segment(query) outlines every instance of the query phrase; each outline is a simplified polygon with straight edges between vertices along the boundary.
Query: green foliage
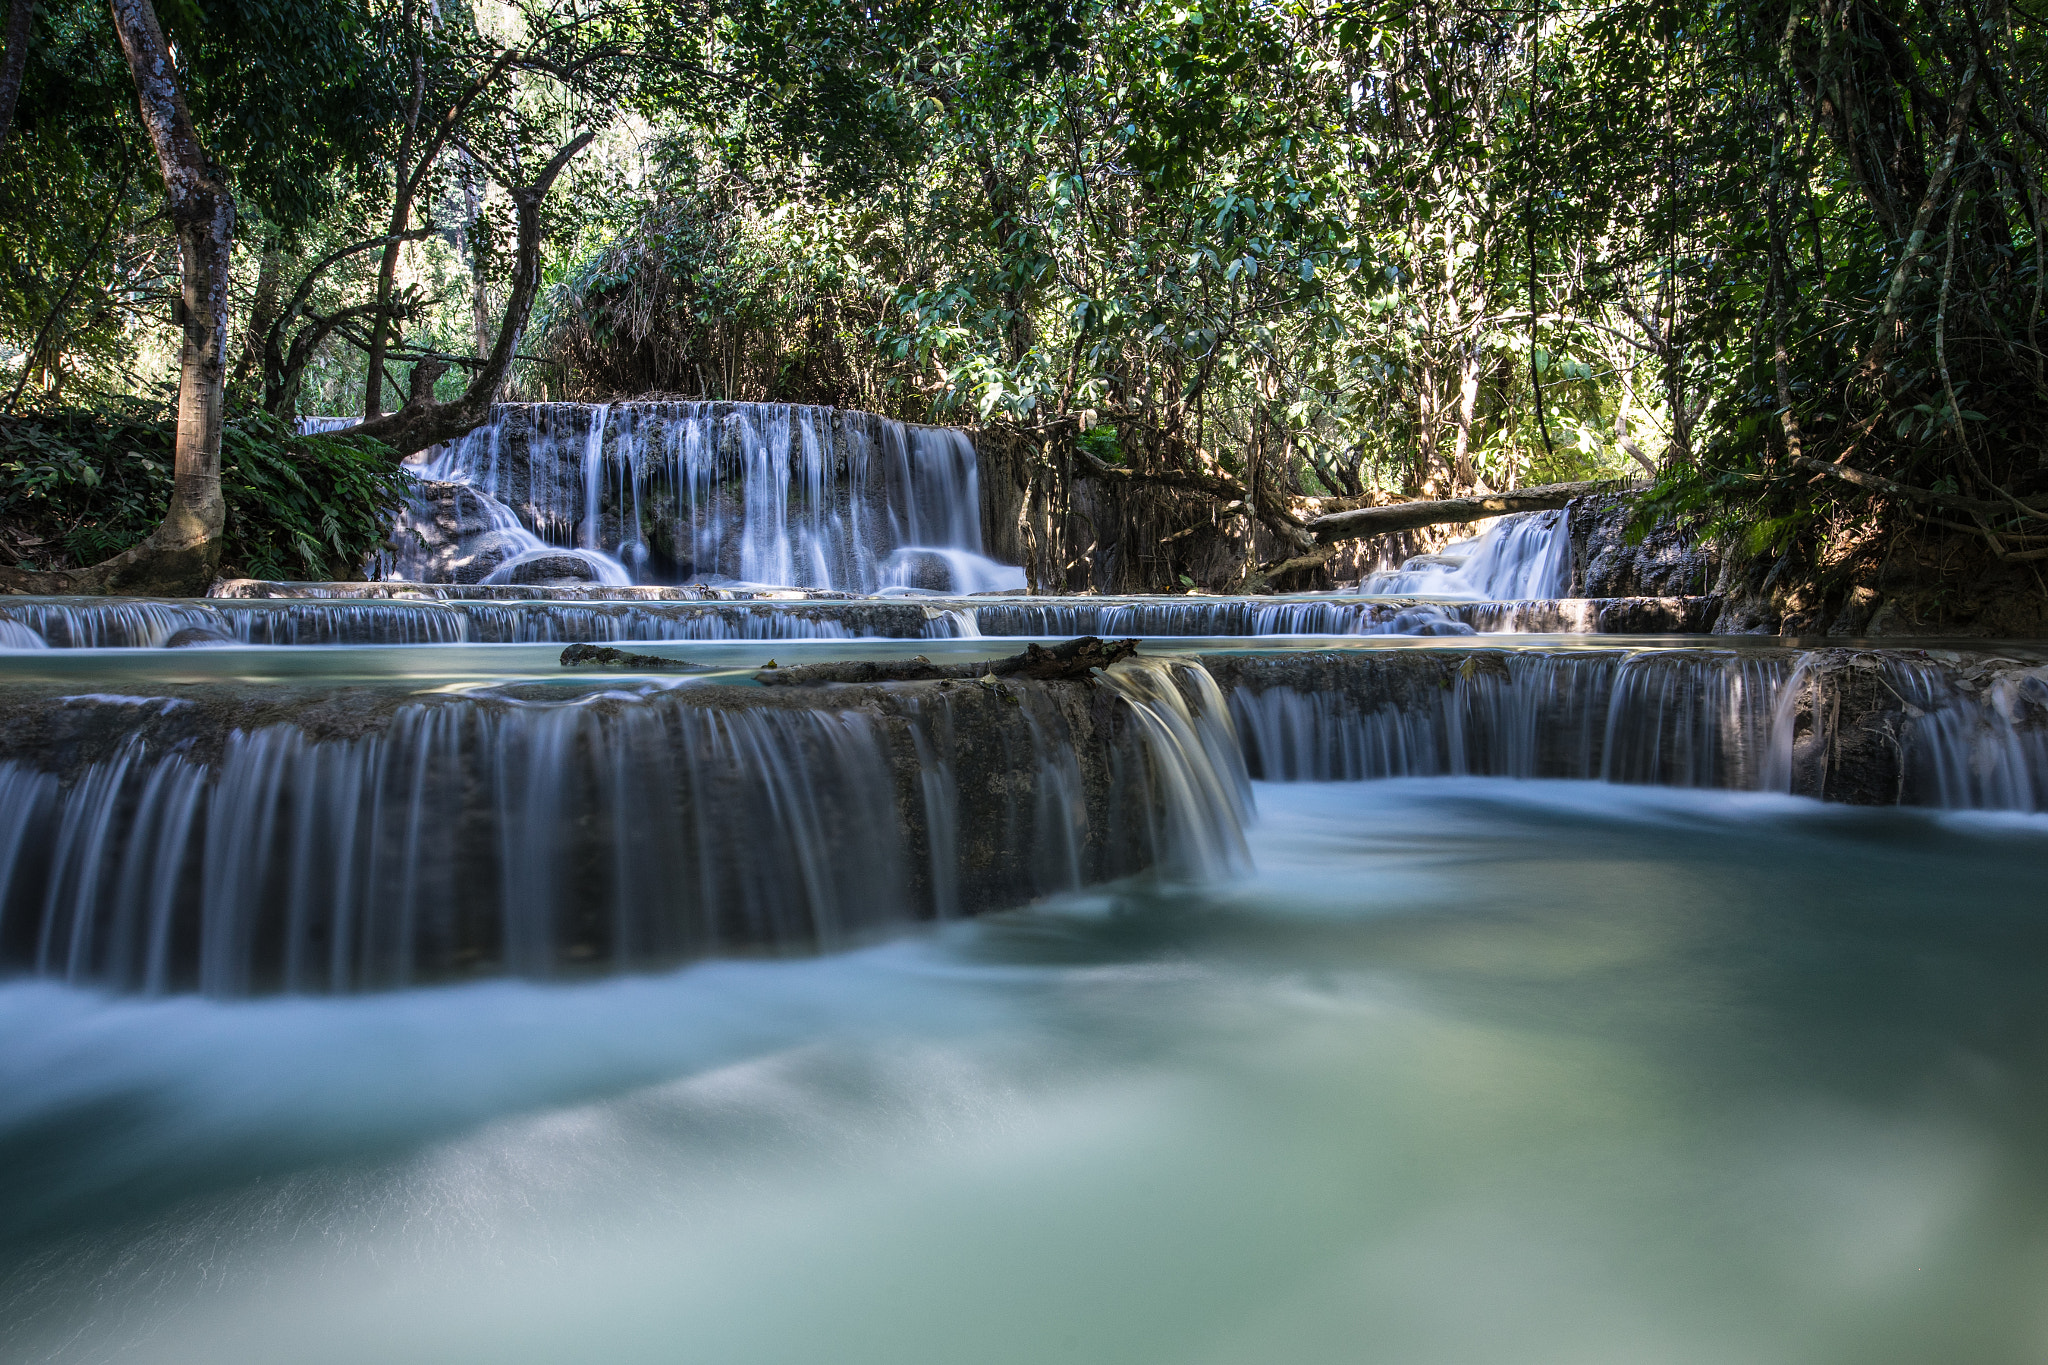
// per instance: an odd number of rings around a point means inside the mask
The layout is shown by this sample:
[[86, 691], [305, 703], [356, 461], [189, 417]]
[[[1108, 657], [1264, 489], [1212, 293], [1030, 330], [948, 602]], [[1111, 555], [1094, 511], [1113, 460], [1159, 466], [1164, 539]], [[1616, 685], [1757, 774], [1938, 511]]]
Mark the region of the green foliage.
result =
[[[528, 392], [604, 398], [646, 392], [841, 404], [1011, 429], [1049, 447], [1068, 442], [1142, 480], [1246, 503], [1286, 538], [1292, 499], [1659, 473], [1654, 503], [1709, 519], [1778, 557], [1924, 517], [1929, 501], [1889, 499], [1796, 462], [1831, 459], [1970, 509], [2048, 497], [2047, 309], [2048, 32], [2032, 10], [1940, 0], [1734, 6], [1681, 0], [1478, 7], [1441, 0], [736, 0], [713, 10], [646, 0], [519, 0], [491, 9], [358, 0], [162, 0], [207, 138], [231, 169], [286, 295], [310, 260], [384, 231], [396, 183], [418, 171], [411, 224], [437, 234], [408, 246], [391, 316], [406, 330], [391, 375], [433, 350], [472, 354], [508, 279], [506, 196], [570, 127], [612, 130], [547, 205], [550, 292], [529, 338]], [[159, 381], [177, 268], [105, 12], [84, 0], [42, 6], [18, 127], [0, 154], [0, 339], [19, 355], [32, 403], [94, 402]], [[342, 412], [361, 397], [374, 251], [335, 265], [292, 326], [347, 314], [305, 382], [312, 402]], [[423, 110], [456, 110], [451, 141], [404, 168], [405, 110], [416, 96]], [[2048, 551], [2048, 527], [2016, 511], [1977, 528], [1992, 546]], [[274, 472], [263, 496], [293, 500]]]
[[406, 113], [400, 54], [378, 40], [389, 24], [368, 5], [322, 0], [165, 0], [158, 7], [168, 35], [181, 52], [192, 111], [211, 155], [235, 169], [237, 195], [270, 222], [295, 232], [335, 209], [374, 169]]
[[[1432, 0], [1350, 0], [1271, 7], [1234, 0], [1114, 0], [1028, 12], [1005, 0], [756, 0], [720, 20], [733, 98], [693, 109], [626, 236], [562, 285], [544, 342], [581, 394], [659, 387], [723, 397], [835, 400], [1079, 439], [1115, 439], [1127, 469], [1185, 487], [1225, 476], [1288, 494], [1412, 493], [1660, 472], [1653, 504], [1707, 519], [1764, 554], [1805, 554], [1921, 512], [1793, 463], [1794, 448], [1962, 501], [2048, 495], [2048, 374], [2042, 356], [2048, 35], [2029, 10], [1871, 0], [1820, 9], [1653, 0], [1485, 9]], [[2016, 512], [1997, 533], [2048, 545]], [[1951, 118], [1981, 66], [1969, 119]]]
[[250, 577], [277, 579], [308, 577], [342, 579], [357, 577], [368, 557], [384, 540], [412, 482], [388, 447], [339, 434], [298, 435], [276, 417], [256, 411], [228, 424], [223, 435], [222, 488], [229, 508], [225, 559]]
[[[109, 558], [143, 539], [163, 517], [172, 485], [175, 421], [162, 403], [130, 400], [95, 409], [71, 408], [0, 420], [0, 541], [9, 544], [20, 568], [41, 570], [82, 566]], [[284, 579], [352, 578], [384, 539], [411, 482], [387, 448], [339, 435], [299, 436], [274, 417], [258, 412], [235, 418], [225, 428], [222, 457], [223, 491], [228, 507], [224, 557], [229, 571], [253, 577]]]

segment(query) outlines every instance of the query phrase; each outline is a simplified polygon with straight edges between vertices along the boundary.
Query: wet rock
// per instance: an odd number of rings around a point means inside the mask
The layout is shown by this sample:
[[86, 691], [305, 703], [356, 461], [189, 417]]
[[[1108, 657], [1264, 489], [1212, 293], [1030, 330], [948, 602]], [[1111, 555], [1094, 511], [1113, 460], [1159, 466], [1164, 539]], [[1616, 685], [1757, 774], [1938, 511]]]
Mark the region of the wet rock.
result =
[[999, 676], [1018, 676], [1041, 681], [1086, 679], [1095, 669], [1105, 669], [1135, 654], [1140, 642], [1134, 638], [1108, 641], [1092, 636], [1085, 636], [1047, 648], [1028, 643], [1023, 654], [997, 663], [989, 670]]
[[467, 544], [492, 530], [490, 516], [483, 501], [471, 489], [459, 484], [420, 480], [396, 519], [389, 541], [420, 573], [445, 579], [468, 554]]
[[1709, 595], [1686, 597], [1628, 597], [1600, 602], [1597, 615], [1597, 628], [1600, 633], [1619, 634], [1704, 634], [1713, 630], [1722, 608], [1722, 598]]
[[504, 564], [524, 551], [525, 545], [522, 538], [502, 531], [489, 531], [464, 542], [446, 564], [446, 577], [455, 583], [468, 584], [479, 583]]
[[695, 669], [705, 667], [686, 660], [624, 651], [620, 649], [586, 644], [572, 644], [563, 650], [559, 660], [563, 667], [590, 666], [623, 668], [641, 671], [656, 670]]
[[1573, 552], [1572, 595], [1596, 598], [1664, 598], [1706, 595], [1714, 589], [1720, 570], [1720, 556], [1714, 546], [1699, 544], [1689, 528], [1672, 522], [1656, 522], [1640, 540], [1632, 540], [1629, 531], [1634, 512], [1634, 500], [1625, 495], [1602, 495], [1573, 501], [1568, 512]]
[[205, 626], [187, 626], [170, 635], [164, 642], [164, 648], [211, 648], [237, 645], [240, 641], [221, 630]]
[[589, 562], [576, 555], [538, 555], [513, 565], [506, 578], [513, 584], [539, 586], [558, 586], [598, 582], [598, 573]]

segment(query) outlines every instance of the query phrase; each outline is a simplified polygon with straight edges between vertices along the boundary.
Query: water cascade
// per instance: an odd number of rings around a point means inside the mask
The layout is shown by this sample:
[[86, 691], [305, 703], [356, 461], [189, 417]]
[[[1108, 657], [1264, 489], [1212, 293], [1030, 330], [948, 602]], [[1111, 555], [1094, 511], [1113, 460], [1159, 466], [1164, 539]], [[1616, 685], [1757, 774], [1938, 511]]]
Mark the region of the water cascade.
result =
[[1251, 775], [1268, 780], [1341, 781], [1416, 776], [1592, 779], [1659, 786], [1786, 791], [1866, 804], [1916, 804], [1952, 809], [2048, 810], [2048, 667], [2037, 660], [1916, 652], [1672, 649], [1638, 650], [1401, 650], [1291, 655], [1210, 655], [1206, 664], [1225, 688]]
[[1263, 779], [1330, 781], [1446, 775], [1589, 779], [1688, 787], [1759, 788], [1770, 772], [1771, 734], [1780, 692], [1795, 663], [1783, 654], [1699, 650], [1550, 652], [1523, 650], [1456, 654], [1413, 652], [1278, 659], [1249, 656], [1216, 660], [1213, 665], [1231, 686], [1230, 702], [1252, 775]]
[[382, 645], [882, 638], [954, 638], [979, 634], [972, 608], [924, 601], [798, 602], [603, 602], [379, 600], [314, 601], [284, 598], [171, 603], [77, 600], [0, 601], [0, 648], [156, 648], [171, 645]]
[[[744, 592], [687, 597], [545, 598], [526, 594], [575, 590], [434, 585], [429, 594], [379, 584], [337, 596], [279, 592], [187, 602], [93, 599], [0, 599], [0, 649], [161, 647], [167, 644], [376, 645], [782, 639], [1133, 636], [1169, 638], [1292, 635], [1468, 635], [1530, 632], [1664, 634], [1701, 630], [1713, 620], [1711, 599], [1636, 599], [1439, 603], [1345, 597], [1120, 599], [1068, 598], [793, 600], [722, 600]], [[680, 595], [693, 589], [639, 589]]]
[[1241, 864], [1248, 799], [1227, 712], [1212, 682], [1192, 664], [1140, 659], [1094, 683], [959, 683], [823, 690], [639, 683], [581, 688], [502, 688], [417, 698], [408, 690], [360, 688], [293, 699], [287, 720], [264, 722], [274, 692], [176, 688], [156, 696], [48, 695], [10, 713], [14, 749], [42, 759], [0, 764], [0, 959], [63, 980], [154, 992], [350, 991], [479, 974], [538, 975], [656, 965], [715, 952], [841, 947], [893, 924], [1016, 903], [1158, 865], [1172, 874], [1209, 874]]
[[1457, 602], [1345, 597], [1028, 598], [975, 603], [971, 608], [982, 635], [1043, 636], [1075, 635], [1185, 637], [1300, 635], [1391, 635], [1458, 636], [1501, 633], [1700, 633], [1712, 625], [1714, 604], [1705, 599], [1656, 598]]
[[855, 591], [991, 591], [1023, 588], [1023, 572], [983, 556], [976, 458], [965, 433], [824, 407], [703, 402], [632, 402], [611, 404], [511, 404], [495, 409], [490, 424], [408, 461], [423, 483], [378, 574], [389, 579], [495, 583], [620, 583], [735, 582]]
[[1360, 583], [1359, 593], [1371, 596], [1423, 596], [1505, 601], [1563, 598], [1570, 585], [1572, 557], [1567, 513], [1561, 510], [1514, 514], [1492, 519], [1478, 536], [1448, 544], [1438, 553], [1411, 558], [1399, 569], [1373, 572]]
[[2048, 810], [2048, 667], [2037, 661], [1951, 651], [1878, 652], [1831, 650], [1805, 654], [1788, 676], [1775, 706], [1767, 786], [1866, 803], [1902, 802], [1956, 809]]

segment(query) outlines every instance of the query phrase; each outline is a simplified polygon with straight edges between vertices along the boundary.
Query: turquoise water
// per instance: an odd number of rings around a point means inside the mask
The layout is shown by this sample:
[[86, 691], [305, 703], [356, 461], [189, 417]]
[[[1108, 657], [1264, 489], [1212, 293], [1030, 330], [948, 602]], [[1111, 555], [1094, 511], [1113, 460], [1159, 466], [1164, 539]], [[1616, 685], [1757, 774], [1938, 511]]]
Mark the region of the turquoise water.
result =
[[0, 1356], [7, 1360], [848, 1363], [1239, 1362], [1543, 1365], [2012, 1362], [2048, 1360], [2048, 991], [2048, 900], [2040, 891], [2048, 818], [1835, 809], [1784, 797], [1555, 783], [1436, 779], [1259, 787], [1252, 876], [1203, 888], [1134, 886], [824, 959], [703, 965], [673, 974], [558, 987], [506, 983], [327, 1000], [112, 999], [23, 980], [0, 986]]

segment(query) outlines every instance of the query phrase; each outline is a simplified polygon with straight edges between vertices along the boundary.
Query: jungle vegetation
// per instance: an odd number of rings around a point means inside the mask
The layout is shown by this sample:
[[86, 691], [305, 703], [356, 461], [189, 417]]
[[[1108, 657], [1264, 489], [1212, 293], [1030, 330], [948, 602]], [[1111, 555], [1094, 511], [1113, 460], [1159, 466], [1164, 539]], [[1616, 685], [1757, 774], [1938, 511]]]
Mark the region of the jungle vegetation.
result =
[[[474, 426], [494, 398], [674, 396], [831, 403], [977, 427], [1071, 473], [1167, 489], [1260, 524], [1285, 554], [1313, 547], [1312, 515], [1399, 498], [1636, 474], [1656, 510], [1695, 517], [1767, 560], [1823, 573], [1902, 536], [1958, 539], [1994, 562], [2048, 559], [2048, 353], [2042, 349], [2048, 88], [2044, 15], [2013, 0], [1617, 0], [1583, 5], [1305, 0], [351, 0], [14, 0], [0, 77], [0, 357], [10, 430], [140, 402], [177, 403], [169, 520], [192, 487], [181, 544], [219, 545], [218, 450], [224, 423], [278, 434], [300, 412], [366, 418], [345, 444], [383, 459]], [[0, 524], [64, 481], [10, 436], [0, 468]], [[92, 553], [14, 543], [22, 571], [87, 565]], [[172, 90], [137, 94], [153, 29]]]

